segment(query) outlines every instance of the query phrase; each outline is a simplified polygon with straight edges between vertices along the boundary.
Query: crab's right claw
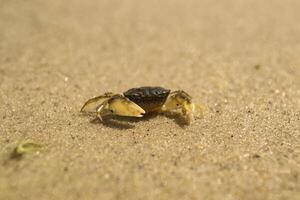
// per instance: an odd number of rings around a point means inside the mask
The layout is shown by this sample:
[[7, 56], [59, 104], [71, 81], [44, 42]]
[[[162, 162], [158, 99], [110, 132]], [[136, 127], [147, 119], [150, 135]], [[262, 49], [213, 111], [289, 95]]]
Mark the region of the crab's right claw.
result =
[[189, 104], [190, 103], [185, 103], [182, 108], [182, 111], [187, 120], [187, 123], [190, 124], [196, 119], [204, 118], [203, 117], [203, 109], [202, 105], [198, 104], [191, 103]]
[[136, 117], [143, 117], [143, 116], [145, 113], [145, 111], [139, 106], [125, 97], [123, 96], [116, 96], [109, 100], [108, 104], [108, 108], [111, 112], [113, 114], [121, 116]]
[[204, 111], [204, 106], [200, 104], [195, 104], [195, 118], [200, 119], [204, 117], [203, 113]]
[[195, 108], [195, 104], [191, 102], [185, 101], [187, 102], [183, 102], [181, 106], [182, 112], [186, 119], [188, 124], [191, 124], [194, 120]]

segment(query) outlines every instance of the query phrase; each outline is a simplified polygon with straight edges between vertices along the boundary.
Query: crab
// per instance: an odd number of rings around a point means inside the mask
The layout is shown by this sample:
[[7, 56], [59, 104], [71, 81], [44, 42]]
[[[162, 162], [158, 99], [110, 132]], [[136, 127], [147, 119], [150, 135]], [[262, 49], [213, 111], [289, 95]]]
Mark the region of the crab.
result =
[[166, 89], [162, 87], [140, 87], [130, 89], [125, 92], [118, 94], [107, 92], [102, 95], [92, 98], [86, 101], [82, 107], [80, 112], [95, 112], [97, 117], [102, 121], [104, 116], [111, 115], [123, 116], [132, 117], [142, 117], [149, 113], [153, 113], [174, 112], [179, 111], [180, 114], [185, 118], [187, 123], [190, 124], [194, 119], [194, 115], [196, 111], [201, 113], [202, 112], [200, 107], [192, 102], [192, 98], [189, 94], [182, 90], [172, 91], [170, 89]]

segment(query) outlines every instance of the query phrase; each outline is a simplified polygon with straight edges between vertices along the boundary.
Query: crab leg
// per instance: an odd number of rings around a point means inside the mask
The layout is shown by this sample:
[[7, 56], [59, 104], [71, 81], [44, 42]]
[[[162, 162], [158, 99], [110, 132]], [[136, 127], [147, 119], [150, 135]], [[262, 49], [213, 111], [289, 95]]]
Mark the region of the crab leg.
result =
[[[90, 99], [86, 101], [84, 105], [82, 107], [80, 111], [81, 112], [83, 112], [86, 107], [90, 105], [90, 106], [94, 104], [94, 108], [96, 103], [97, 104], [97, 108], [96, 106], [97, 110], [99, 106], [98, 106], [100, 102], [102, 105], [103, 101], [104, 101], [110, 98], [115, 94], [111, 93], [106, 93], [103, 95], [101, 95]], [[90, 109], [93, 110], [95, 109]]]
[[99, 121], [103, 121], [101, 113], [104, 109], [104, 108], [107, 104], [107, 101], [104, 102], [97, 107], [96, 109], [97, 117], [101, 120]]

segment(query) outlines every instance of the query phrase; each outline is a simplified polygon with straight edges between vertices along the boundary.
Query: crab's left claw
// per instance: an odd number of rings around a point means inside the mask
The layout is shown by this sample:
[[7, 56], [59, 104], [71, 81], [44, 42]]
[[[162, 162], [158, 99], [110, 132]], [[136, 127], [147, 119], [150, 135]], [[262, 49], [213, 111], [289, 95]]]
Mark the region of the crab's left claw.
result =
[[127, 98], [121, 95], [114, 95], [108, 102], [108, 108], [111, 113], [115, 115], [133, 117], [143, 117], [143, 116], [145, 113], [145, 111], [138, 105], [131, 101]]

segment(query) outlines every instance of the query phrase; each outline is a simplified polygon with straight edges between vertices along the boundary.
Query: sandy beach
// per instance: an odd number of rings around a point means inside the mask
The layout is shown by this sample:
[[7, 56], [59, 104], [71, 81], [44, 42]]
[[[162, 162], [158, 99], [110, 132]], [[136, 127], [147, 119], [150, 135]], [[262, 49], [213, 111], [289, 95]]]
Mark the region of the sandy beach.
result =
[[[226, 0], [149, 1], [143, 0], [37, 1], [0, 0], [0, 191], [0, 200], [73, 200], [77, 199], [130, 200], [174, 199], [237, 200], [298, 200], [300, 196], [300, 0]], [[138, 86], [160, 86], [175, 90], [184, 90], [192, 96], [194, 101], [202, 105], [204, 109], [203, 117], [188, 126], [182, 124], [182, 118], [165, 115], [152, 115], [141, 119], [131, 118], [113, 118], [103, 124], [93, 116], [81, 114], [79, 109], [88, 98], [108, 92], [119, 93]], [[16, 160], [10, 156], [15, 146], [27, 138], [43, 145], [39, 151], [27, 154]]]

